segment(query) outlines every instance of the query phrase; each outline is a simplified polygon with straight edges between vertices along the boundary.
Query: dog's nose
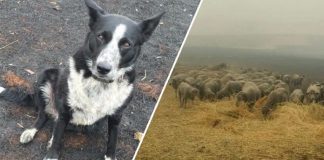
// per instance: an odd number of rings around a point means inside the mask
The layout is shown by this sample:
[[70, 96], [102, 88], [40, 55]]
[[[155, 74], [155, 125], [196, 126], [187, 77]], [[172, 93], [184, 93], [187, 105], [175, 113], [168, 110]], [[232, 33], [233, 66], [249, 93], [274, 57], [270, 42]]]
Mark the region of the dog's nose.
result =
[[98, 73], [102, 74], [103, 75], [108, 74], [111, 70], [112, 66], [111, 68], [111, 65], [104, 63], [100, 63], [97, 65], [97, 69]]

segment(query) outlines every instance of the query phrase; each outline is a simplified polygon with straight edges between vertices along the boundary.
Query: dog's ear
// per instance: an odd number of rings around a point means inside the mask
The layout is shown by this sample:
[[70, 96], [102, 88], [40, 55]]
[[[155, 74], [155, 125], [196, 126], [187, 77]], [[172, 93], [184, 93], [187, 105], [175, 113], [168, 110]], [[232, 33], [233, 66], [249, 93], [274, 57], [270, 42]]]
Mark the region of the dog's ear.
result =
[[89, 14], [90, 18], [89, 23], [90, 29], [92, 26], [100, 17], [101, 16], [105, 14], [105, 11], [100, 7], [92, 0], [85, 0], [85, 3], [88, 9]]
[[141, 30], [143, 38], [143, 42], [147, 41], [150, 37], [155, 29], [158, 25], [160, 21], [160, 20], [165, 13], [166, 12], [163, 12], [159, 14], [143, 21], [141, 22], [140, 22], [139, 26]]

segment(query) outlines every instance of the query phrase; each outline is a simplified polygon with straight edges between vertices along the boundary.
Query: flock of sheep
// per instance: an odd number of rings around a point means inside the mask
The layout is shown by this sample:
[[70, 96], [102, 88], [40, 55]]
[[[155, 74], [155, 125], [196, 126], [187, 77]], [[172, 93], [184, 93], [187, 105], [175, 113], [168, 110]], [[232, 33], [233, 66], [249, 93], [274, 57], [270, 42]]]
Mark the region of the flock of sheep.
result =
[[250, 111], [253, 111], [254, 105], [257, 100], [267, 95], [267, 99], [264, 106], [262, 106], [262, 115], [267, 116], [280, 103], [290, 101], [299, 104], [319, 103], [324, 105], [324, 83], [316, 82], [305, 82], [303, 75], [295, 74], [290, 75], [288, 74], [280, 74], [265, 70], [258, 70], [250, 68], [241, 68], [236, 71], [230, 70], [228, 66], [224, 63], [211, 67], [204, 67], [197, 69], [193, 69], [173, 74], [169, 84], [175, 89], [176, 95], [179, 99], [180, 103], [180, 107], [185, 107], [189, 99], [192, 101], [197, 97], [201, 100], [205, 100], [214, 101], [229, 97], [235, 97], [237, 106], [244, 104], [248, 106]]

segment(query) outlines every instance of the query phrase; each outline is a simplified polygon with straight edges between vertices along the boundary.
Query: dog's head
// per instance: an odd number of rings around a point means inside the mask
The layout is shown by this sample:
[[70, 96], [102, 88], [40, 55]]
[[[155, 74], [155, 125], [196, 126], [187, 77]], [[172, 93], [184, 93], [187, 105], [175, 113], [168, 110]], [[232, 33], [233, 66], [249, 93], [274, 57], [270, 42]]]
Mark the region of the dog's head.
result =
[[104, 81], [111, 82], [120, 78], [127, 72], [133, 69], [136, 60], [140, 53], [141, 45], [148, 40], [157, 26], [164, 12], [158, 15], [141, 22], [136, 22], [126, 17], [120, 15], [110, 14], [107, 13], [92, 0], [85, 0], [86, 5], [88, 8], [90, 18], [89, 23], [90, 31], [88, 34], [85, 46], [88, 50], [85, 54], [87, 64], [94, 77]]

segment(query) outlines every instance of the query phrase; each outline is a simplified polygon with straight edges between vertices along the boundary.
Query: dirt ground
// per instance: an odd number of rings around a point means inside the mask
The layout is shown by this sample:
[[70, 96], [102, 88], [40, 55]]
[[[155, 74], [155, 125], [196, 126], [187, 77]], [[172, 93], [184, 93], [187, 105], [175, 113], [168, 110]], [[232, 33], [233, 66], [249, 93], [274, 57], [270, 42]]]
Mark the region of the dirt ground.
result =
[[[2, 77], [9, 71], [25, 79], [30, 83], [35, 82], [37, 73], [45, 68], [52, 67], [66, 67], [68, 57], [74, 53], [82, 43], [88, 30], [88, 18], [86, 8], [82, 0], [15, 0], [0, 0], [0, 76], [1, 74], [0, 86], [9, 85], [5, 81], [6, 77]], [[137, 78], [138, 86], [133, 100], [124, 113], [120, 129], [117, 153], [117, 159], [131, 159], [139, 142], [133, 138], [135, 132], [143, 132], [155, 105], [156, 100], [165, 81], [199, 3], [199, 0], [163, 0], [159, 1], [145, 0], [134, 1], [124, 0], [96, 0], [100, 5], [111, 13], [116, 13], [124, 15], [136, 20], [141, 20], [147, 18], [163, 11], [167, 12], [151, 39], [142, 47], [142, 53], [137, 66]], [[24, 129], [32, 124], [36, 116], [35, 111], [31, 108], [17, 106], [0, 100], [0, 159], [41, 159], [45, 156], [47, 143], [51, 129], [49, 122], [44, 129], [37, 134], [35, 139], [32, 143], [25, 145], [19, 144], [19, 137]], [[64, 149], [61, 155], [61, 159], [102, 159], [105, 151], [106, 129], [102, 129], [97, 132], [81, 133], [68, 132], [65, 134]]]
[[163, 94], [162, 98], [136, 158], [140, 160], [161, 159], [171, 159], [175, 160], [182, 159], [228, 159], [235, 160], [241, 159], [245, 160], [250, 159], [284, 159], [307, 160], [324, 159], [324, 107], [319, 105], [307, 105], [302, 106], [291, 103], [286, 103], [279, 107], [273, 113], [271, 119], [266, 120], [262, 117], [260, 109], [265, 100], [257, 101], [255, 111], [252, 113], [248, 111], [247, 107], [236, 107], [234, 100], [223, 100], [215, 103], [200, 101], [189, 104], [188, 108], [179, 108], [179, 103], [175, 96], [173, 88], [168, 86]]

